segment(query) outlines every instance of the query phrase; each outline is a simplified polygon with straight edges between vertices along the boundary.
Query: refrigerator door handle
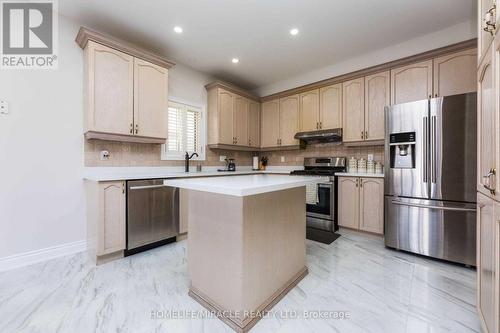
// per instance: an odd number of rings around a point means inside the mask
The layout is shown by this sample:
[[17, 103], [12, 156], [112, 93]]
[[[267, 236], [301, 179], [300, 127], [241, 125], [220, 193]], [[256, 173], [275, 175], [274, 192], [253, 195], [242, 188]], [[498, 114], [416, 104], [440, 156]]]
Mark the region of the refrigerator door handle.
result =
[[423, 120], [423, 148], [422, 152], [423, 156], [423, 182], [426, 183], [428, 182], [428, 117], [424, 115]]
[[437, 142], [436, 137], [436, 125], [437, 117], [432, 115], [431, 120], [431, 136], [430, 134], [431, 140], [430, 146], [431, 154], [430, 159], [431, 157], [430, 166], [431, 182], [435, 184], [437, 180], [436, 177], [437, 172], [436, 167], [437, 169], [436, 162], [436, 146]]
[[425, 208], [437, 210], [448, 211], [453, 211], [472, 212], [476, 212], [476, 208], [466, 208], [456, 207], [436, 206], [413, 203], [406, 203], [401, 201], [395, 200], [391, 200], [392, 204], [404, 206], [414, 207], [421, 208]]

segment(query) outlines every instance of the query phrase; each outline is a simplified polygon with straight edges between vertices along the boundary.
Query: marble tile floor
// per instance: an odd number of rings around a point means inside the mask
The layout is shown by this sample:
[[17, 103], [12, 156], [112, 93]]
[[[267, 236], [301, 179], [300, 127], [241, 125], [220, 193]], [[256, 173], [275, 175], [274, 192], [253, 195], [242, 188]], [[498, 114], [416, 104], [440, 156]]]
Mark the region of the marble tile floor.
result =
[[[476, 284], [475, 270], [385, 249], [382, 238], [341, 229], [342, 236], [329, 246], [307, 240], [307, 262], [310, 273], [273, 308], [273, 314], [260, 321], [250, 332], [409, 332], [421, 333], [450, 332], [481, 332], [475, 305]], [[189, 281], [186, 257], [186, 241], [182, 241], [94, 268], [84, 254], [69, 256], [6, 272], [0, 273], [0, 332], [135, 332], [234, 332], [216, 317], [202, 317], [205, 309], [187, 295]], [[350, 317], [342, 319], [333, 318], [337, 311]], [[314, 318], [319, 314], [328, 317], [322, 319]]]

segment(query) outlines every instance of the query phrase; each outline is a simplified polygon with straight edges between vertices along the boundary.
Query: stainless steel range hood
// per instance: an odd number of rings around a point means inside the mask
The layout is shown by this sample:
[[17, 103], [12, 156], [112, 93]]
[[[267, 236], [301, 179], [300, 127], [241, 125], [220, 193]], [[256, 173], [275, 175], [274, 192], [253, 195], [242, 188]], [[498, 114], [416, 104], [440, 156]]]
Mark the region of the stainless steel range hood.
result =
[[295, 135], [294, 138], [302, 141], [306, 143], [330, 143], [334, 142], [339, 144], [342, 143], [342, 131], [341, 127], [336, 129], [332, 129], [315, 131], [305, 132], [300, 132]]

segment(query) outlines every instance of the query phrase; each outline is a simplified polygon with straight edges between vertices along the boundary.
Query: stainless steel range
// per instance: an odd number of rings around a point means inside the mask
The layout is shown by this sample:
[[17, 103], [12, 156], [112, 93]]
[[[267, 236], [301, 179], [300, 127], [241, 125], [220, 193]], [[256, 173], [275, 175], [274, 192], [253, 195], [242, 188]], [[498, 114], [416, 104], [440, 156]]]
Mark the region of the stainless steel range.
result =
[[[329, 243], [335, 239], [335, 237], [330, 241], [334, 232], [338, 230], [337, 213], [337, 197], [338, 189], [336, 172], [346, 172], [346, 157], [313, 157], [311, 158], [304, 158], [304, 170], [296, 170], [291, 172], [291, 175], [301, 175], [320, 176], [325, 179], [313, 188], [316, 193], [308, 193], [308, 196], [312, 194], [315, 199], [306, 203], [306, 211], [307, 231], [308, 239]], [[310, 187], [307, 191], [311, 191]]]

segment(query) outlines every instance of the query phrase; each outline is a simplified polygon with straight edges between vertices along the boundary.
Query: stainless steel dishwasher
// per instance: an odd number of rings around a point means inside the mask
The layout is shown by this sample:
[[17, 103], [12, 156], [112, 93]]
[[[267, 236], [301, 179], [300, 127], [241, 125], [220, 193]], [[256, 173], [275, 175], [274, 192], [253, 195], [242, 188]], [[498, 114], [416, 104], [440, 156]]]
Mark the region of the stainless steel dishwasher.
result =
[[139, 180], [127, 181], [127, 247], [124, 255], [129, 255], [140, 252], [175, 241], [175, 237], [178, 235], [179, 227], [179, 189], [174, 187], [168, 187], [163, 185], [163, 179], [156, 179], [152, 180]]

